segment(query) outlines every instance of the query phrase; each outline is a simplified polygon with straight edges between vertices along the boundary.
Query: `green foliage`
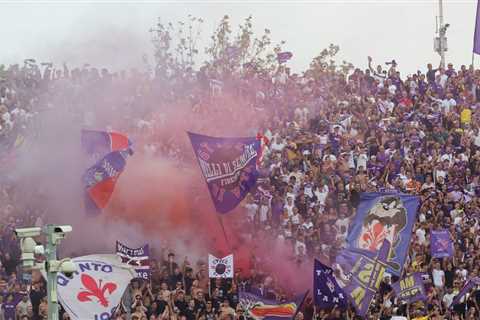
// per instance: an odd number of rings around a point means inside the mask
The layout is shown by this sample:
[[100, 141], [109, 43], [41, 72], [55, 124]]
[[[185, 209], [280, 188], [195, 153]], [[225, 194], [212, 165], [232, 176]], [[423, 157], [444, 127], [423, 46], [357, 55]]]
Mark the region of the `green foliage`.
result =
[[354, 68], [353, 64], [343, 60], [341, 65], [338, 67], [336, 62], [335, 57], [338, 53], [340, 49], [338, 45], [330, 44], [329, 47], [322, 50], [318, 56], [314, 57], [310, 65], [310, 70], [313, 74], [317, 76], [324, 73], [333, 72], [339, 72], [347, 74]]
[[[260, 35], [255, 34], [254, 29], [253, 16], [247, 16], [235, 31], [229, 16], [225, 14], [218, 24], [210, 38], [210, 42], [203, 51], [205, 55], [204, 66], [213, 74], [218, 73], [223, 76], [240, 72], [243, 65], [247, 63], [254, 66], [258, 73], [272, 76], [278, 66], [277, 53], [281, 52], [285, 41], [276, 44], [272, 43], [270, 29], [264, 29]], [[165, 25], [159, 20], [155, 27], [150, 30], [155, 51], [155, 59], [158, 72], [168, 75], [183, 74], [188, 68], [195, 69], [199, 53], [198, 45], [201, 35], [203, 19], [188, 15], [186, 22], [180, 21], [174, 24], [170, 22]], [[353, 69], [353, 64], [343, 61], [338, 67], [335, 57], [339, 51], [339, 46], [331, 44], [328, 48], [324, 49], [311, 62], [309, 71], [315, 75], [319, 75], [326, 72], [341, 72], [347, 74]]]

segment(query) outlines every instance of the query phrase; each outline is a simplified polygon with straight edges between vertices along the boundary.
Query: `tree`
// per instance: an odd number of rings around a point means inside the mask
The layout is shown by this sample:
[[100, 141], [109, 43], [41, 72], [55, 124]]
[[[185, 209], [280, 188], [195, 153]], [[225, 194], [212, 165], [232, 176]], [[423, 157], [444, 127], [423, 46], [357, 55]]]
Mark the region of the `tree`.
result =
[[149, 30], [152, 35], [152, 43], [154, 47], [154, 56], [156, 64], [156, 72], [163, 76], [170, 76], [185, 72], [186, 70], [195, 66], [196, 57], [199, 52], [197, 47], [201, 34], [201, 27], [203, 20], [188, 14], [186, 22], [178, 21], [175, 25], [171, 22], [163, 24], [159, 18], [155, 27]]

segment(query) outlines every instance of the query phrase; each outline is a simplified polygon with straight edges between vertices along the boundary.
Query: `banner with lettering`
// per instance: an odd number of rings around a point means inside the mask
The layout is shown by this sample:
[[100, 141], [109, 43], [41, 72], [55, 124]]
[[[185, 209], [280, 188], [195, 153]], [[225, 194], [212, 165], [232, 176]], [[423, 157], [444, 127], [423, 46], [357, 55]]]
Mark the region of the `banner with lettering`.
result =
[[382, 279], [388, 267], [387, 261], [391, 246], [388, 240], [385, 239], [377, 255], [373, 257], [371, 252], [364, 250], [358, 250], [346, 249], [342, 250], [336, 258], [335, 264], [333, 266], [335, 277], [339, 286], [351, 302], [359, 315], [363, 317], [367, 313], [371, 302], [379, 288]]
[[113, 254], [107, 254], [103, 255], [93, 255], [78, 257], [72, 259], [77, 269], [72, 278], [59, 273], [57, 281], [59, 301], [72, 320], [106, 320], [111, 318], [116, 308], [119, 304], [126, 288], [135, 275], [134, 269], [120, 262], [119, 257]]
[[430, 243], [431, 253], [432, 257], [437, 258], [452, 257], [454, 249], [453, 242], [451, 238], [448, 230], [442, 229], [444, 230], [432, 230], [430, 237]]
[[379, 251], [384, 241], [387, 240], [391, 243], [391, 249], [388, 255], [388, 272], [397, 276], [401, 275], [408, 251], [409, 245], [419, 203], [419, 197], [397, 193], [361, 193], [360, 200], [356, 214], [347, 238], [347, 248], [354, 250], [366, 250], [370, 252], [374, 255]]
[[255, 185], [258, 175], [256, 164], [258, 158], [260, 154], [260, 142], [256, 137], [248, 138], [220, 138], [201, 135], [192, 133], [188, 133], [191, 142], [201, 170], [207, 184], [211, 197], [216, 209], [220, 213], [226, 213], [232, 210], [244, 199], [247, 194]]
[[407, 276], [391, 285], [398, 299], [404, 301], [408, 303], [412, 303], [421, 300], [425, 301], [427, 298], [423, 281], [422, 273], [418, 272]]
[[336, 280], [332, 269], [324, 265], [319, 261], [315, 258], [314, 263], [313, 283], [314, 293], [313, 293], [315, 304], [316, 305], [323, 309], [328, 308], [332, 308], [337, 306], [344, 310], [347, 308], [347, 296], [340, 287]]
[[122, 260], [122, 262], [134, 267], [137, 273], [137, 277], [146, 280], [150, 280], [150, 271], [149, 248], [148, 243], [141, 247], [133, 249], [117, 241], [116, 244], [116, 253]]

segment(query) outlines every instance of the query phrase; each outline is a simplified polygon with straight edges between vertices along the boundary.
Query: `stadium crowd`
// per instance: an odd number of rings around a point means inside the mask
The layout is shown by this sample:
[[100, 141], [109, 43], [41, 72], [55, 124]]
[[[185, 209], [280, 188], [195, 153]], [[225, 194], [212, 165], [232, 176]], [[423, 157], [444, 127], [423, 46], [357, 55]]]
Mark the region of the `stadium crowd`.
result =
[[[15, 149], [24, 144], [22, 133], [37, 125], [35, 117], [61, 104], [87, 125], [93, 125], [105, 113], [114, 110], [122, 115], [121, 123], [110, 124], [133, 133], [145, 153], [170, 157], [182, 162], [192, 161], [189, 143], [174, 136], [159, 142], [155, 140], [155, 130], [170, 119], [160, 111], [176, 101], [186, 101], [193, 118], [219, 118], [224, 101], [230, 98], [243, 102], [244, 109], [228, 108], [233, 119], [252, 118], [250, 132], [262, 136], [265, 143], [261, 178], [257, 188], [242, 204], [252, 233], [268, 230], [269, 235], [291, 244], [292, 255], [300, 263], [314, 257], [329, 263], [343, 245], [361, 192], [394, 190], [420, 196], [421, 199], [404, 273], [427, 272], [428, 301], [408, 305], [398, 303], [390, 286], [396, 279], [390, 275], [385, 276], [367, 319], [460, 319], [471, 320], [480, 318], [480, 291], [475, 291], [458, 305], [451, 306], [452, 300], [469, 278], [480, 275], [480, 129], [478, 124], [480, 95], [480, 71], [465, 66], [455, 69], [450, 63], [446, 69], [427, 65], [427, 70], [402, 77], [395, 61], [374, 67], [369, 56], [368, 68], [347, 73], [324, 66], [295, 75], [282, 63], [270, 74], [257, 71], [254, 65], [245, 65], [238, 72], [230, 73], [218, 65], [206, 65], [196, 72], [190, 69], [168, 76], [160, 72], [153, 74], [137, 71], [113, 73], [88, 66], [71, 70], [66, 65], [56, 70], [50, 63], [39, 67], [34, 60], [26, 60], [23, 67], [12, 66], [0, 72], [0, 153], [2, 170], [15, 164]], [[125, 296], [115, 319], [171, 319], [188, 320], [245, 319], [243, 311], [238, 307], [238, 288], [254, 291], [264, 297], [279, 300], [286, 299], [286, 289], [261, 270], [254, 270], [249, 277], [239, 274], [231, 281], [209, 279], [205, 264], [179, 260], [174, 253], [164, 251], [152, 260], [152, 282], [134, 281]], [[6, 174], [2, 173], [0, 201], [1, 227], [0, 320], [27, 319], [46, 319], [45, 283], [41, 278], [24, 276], [19, 267], [20, 252], [12, 229], [20, 225], [42, 225], [45, 218], [41, 208], [31, 208], [23, 201]], [[431, 258], [429, 236], [431, 229], [448, 228], [455, 243], [454, 257], [439, 260]], [[354, 319], [354, 310], [319, 310], [308, 298], [297, 319]]]

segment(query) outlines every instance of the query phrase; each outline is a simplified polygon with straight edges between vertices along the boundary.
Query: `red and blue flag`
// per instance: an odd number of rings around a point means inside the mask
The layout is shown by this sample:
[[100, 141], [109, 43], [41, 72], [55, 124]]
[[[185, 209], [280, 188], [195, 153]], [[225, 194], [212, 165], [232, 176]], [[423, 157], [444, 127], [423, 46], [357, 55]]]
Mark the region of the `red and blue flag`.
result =
[[85, 208], [88, 213], [96, 214], [106, 207], [113, 193], [117, 180], [125, 168], [128, 156], [133, 155], [132, 144], [127, 136], [119, 133], [87, 130], [82, 130], [82, 147], [84, 152], [89, 158], [88, 168], [83, 176], [83, 182], [85, 190]]

